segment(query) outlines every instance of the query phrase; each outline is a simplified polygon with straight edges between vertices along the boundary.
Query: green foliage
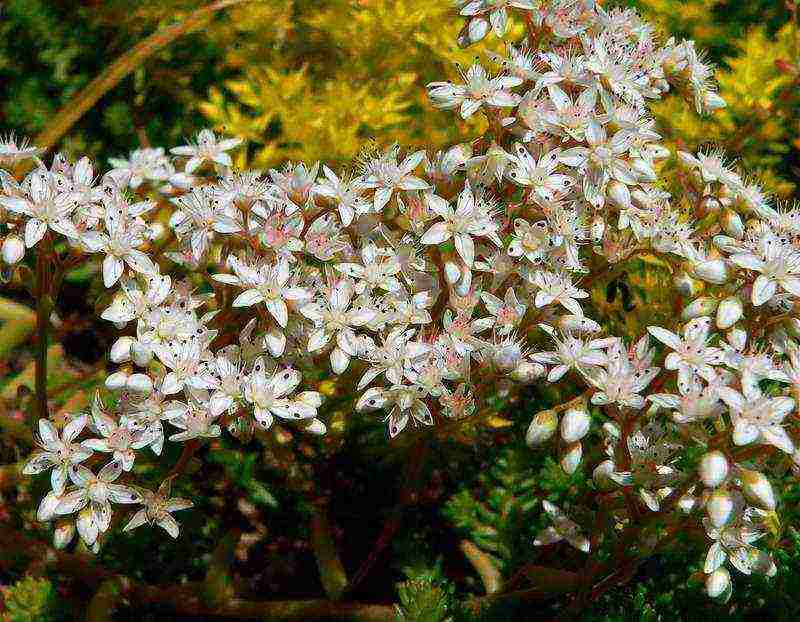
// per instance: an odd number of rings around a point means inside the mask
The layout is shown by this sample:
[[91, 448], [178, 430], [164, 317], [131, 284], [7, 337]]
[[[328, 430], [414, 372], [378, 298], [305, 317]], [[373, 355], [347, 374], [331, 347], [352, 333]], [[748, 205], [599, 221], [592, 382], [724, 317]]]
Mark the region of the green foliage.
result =
[[407, 567], [403, 569], [407, 579], [396, 587], [400, 603], [396, 605], [398, 622], [451, 622], [452, 618], [449, 613], [454, 604], [454, 587], [444, 578], [440, 560], [432, 568], [420, 567]]
[[27, 576], [8, 587], [3, 588], [1, 593], [5, 609], [5, 613], [0, 612], [0, 619], [4, 622], [55, 622], [62, 618], [59, 614], [58, 601], [53, 584], [47, 580]]

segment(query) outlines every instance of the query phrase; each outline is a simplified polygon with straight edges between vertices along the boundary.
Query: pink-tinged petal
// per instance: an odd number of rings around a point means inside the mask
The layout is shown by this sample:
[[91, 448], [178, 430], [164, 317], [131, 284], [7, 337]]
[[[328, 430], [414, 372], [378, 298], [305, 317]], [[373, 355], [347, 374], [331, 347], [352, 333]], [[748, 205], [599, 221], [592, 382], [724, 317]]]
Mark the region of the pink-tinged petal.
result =
[[309, 337], [307, 348], [308, 352], [314, 352], [323, 348], [329, 343], [333, 334], [321, 328], [312, 332]]
[[661, 327], [655, 326], [648, 326], [648, 332], [660, 342], [675, 350], [682, 348], [682, 340], [676, 334]]
[[280, 299], [266, 301], [266, 305], [267, 309], [272, 316], [278, 323], [281, 327], [285, 328], [288, 321], [288, 309], [285, 302]]
[[338, 347], [335, 347], [330, 354], [330, 359], [332, 371], [336, 374], [340, 374], [344, 372], [349, 365], [350, 360], [350, 356]]
[[232, 307], [246, 307], [258, 304], [264, 301], [264, 296], [258, 289], [248, 289], [239, 294], [232, 302]]
[[55, 513], [61, 515], [72, 514], [84, 508], [88, 503], [88, 499], [85, 489], [79, 489], [68, 493], [59, 500], [55, 508]]
[[24, 475], [33, 475], [38, 474], [52, 467], [57, 464], [54, 459], [55, 455], [49, 452], [39, 452], [32, 456], [25, 465], [22, 471]]
[[795, 450], [794, 444], [791, 438], [783, 427], [775, 425], [761, 428], [761, 434], [764, 441], [774, 446], [788, 454], [793, 454]]
[[409, 419], [408, 412], [396, 410], [391, 413], [388, 419], [388, 426], [390, 438], [395, 438], [398, 434], [404, 430], [408, 423]]
[[735, 424], [732, 437], [734, 444], [741, 446], [749, 444], [755, 441], [759, 435], [759, 429], [755, 426], [745, 421], [741, 420]]
[[421, 239], [421, 242], [426, 245], [437, 245], [442, 243], [451, 237], [451, 233], [447, 227], [447, 223], [439, 222], [430, 227], [423, 235]]
[[471, 236], [464, 234], [456, 234], [454, 237], [455, 247], [459, 255], [467, 266], [471, 267], [474, 262], [475, 246]]
[[44, 236], [47, 230], [47, 225], [42, 221], [36, 218], [32, 218], [27, 221], [25, 228], [25, 243], [26, 247], [30, 248], [36, 245]]
[[39, 419], [38, 426], [40, 438], [46, 447], [53, 447], [57, 445], [59, 441], [58, 433], [52, 422], [47, 419]]
[[141, 495], [133, 489], [127, 486], [116, 484], [108, 484], [109, 498], [114, 503], [126, 504], [137, 503], [141, 501]]
[[70, 443], [79, 436], [86, 424], [88, 419], [87, 415], [81, 415], [73, 418], [69, 423], [65, 425], [63, 432], [63, 439], [65, 443]]
[[89, 546], [93, 545], [96, 541], [99, 534], [99, 529], [94, 519], [92, 512], [87, 509], [79, 514], [76, 524], [77, 530], [82, 540]]
[[763, 275], [759, 275], [752, 287], [752, 304], [755, 306], [759, 306], [770, 300], [775, 294], [777, 290], [777, 282]]
[[116, 284], [124, 272], [124, 264], [122, 260], [117, 257], [112, 255], [105, 256], [102, 266], [103, 278], [105, 288], [109, 288]]
[[114, 460], [105, 465], [98, 474], [98, 478], [105, 483], [109, 483], [114, 481], [119, 477], [122, 472], [122, 464], [118, 461]]

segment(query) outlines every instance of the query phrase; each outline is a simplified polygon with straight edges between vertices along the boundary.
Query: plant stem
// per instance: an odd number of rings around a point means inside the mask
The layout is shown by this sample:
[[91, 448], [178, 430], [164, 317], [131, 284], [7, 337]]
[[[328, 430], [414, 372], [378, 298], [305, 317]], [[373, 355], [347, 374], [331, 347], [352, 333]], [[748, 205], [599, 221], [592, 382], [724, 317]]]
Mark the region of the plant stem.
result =
[[49, 261], [49, 248], [45, 245], [48, 240], [42, 240], [41, 245], [37, 250], [36, 285], [35, 293], [36, 297], [38, 347], [35, 368], [35, 384], [36, 414], [38, 418], [48, 419], [47, 379], [47, 354], [50, 304]]

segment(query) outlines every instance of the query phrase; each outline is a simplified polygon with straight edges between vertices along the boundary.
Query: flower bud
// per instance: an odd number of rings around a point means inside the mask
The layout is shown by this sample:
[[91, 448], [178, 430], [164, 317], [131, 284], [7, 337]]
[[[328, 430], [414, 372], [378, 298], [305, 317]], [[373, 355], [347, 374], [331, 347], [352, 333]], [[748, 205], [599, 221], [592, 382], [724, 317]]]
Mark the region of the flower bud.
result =
[[582, 446], [580, 442], [575, 442], [568, 446], [560, 461], [560, 464], [565, 473], [570, 475], [574, 473], [579, 465], [582, 457]]
[[65, 548], [73, 539], [75, 532], [75, 526], [73, 522], [69, 521], [65, 521], [58, 524], [55, 529], [53, 535], [53, 544], [55, 548], [60, 550]]
[[717, 309], [716, 320], [716, 324], [719, 329], [725, 330], [731, 327], [743, 317], [744, 311], [743, 302], [736, 296], [732, 296], [723, 300], [719, 305]]
[[706, 580], [706, 590], [709, 597], [713, 598], [717, 598], [723, 595], [731, 586], [731, 578], [729, 572], [726, 568], [722, 567], [709, 574]]
[[702, 456], [698, 469], [701, 481], [708, 488], [716, 488], [726, 480], [729, 472], [729, 464], [727, 459], [723, 453], [719, 451], [711, 451]]
[[114, 372], [106, 378], [105, 385], [108, 390], [113, 392], [115, 391], [119, 391], [125, 388], [128, 378], [128, 374], [122, 371]]
[[706, 503], [706, 510], [712, 524], [717, 528], [723, 527], [732, 517], [734, 506], [734, 499], [730, 492], [724, 489], [716, 489], [710, 496]]
[[511, 374], [511, 378], [516, 381], [525, 384], [530, 383], [544, 375], [545, 369], [543, 365], [532, 361], [521, 361]]
[[617, 181], [613, 181], [608, 186], [607, 192], [610, 200], [615, 206], [621, 209], [625, 209], [631, 206], [631, 195], [627, 185]]
[[4, 262], [10, 265], [13, 265], [19, 262], [24, 257], [25, 251], [25, 246], [23, 240], [17, 236], [11, 235], [4, 240], [2, 247], [2, 257]]
[[654, 182], [658, 179], [654, 169], [653, 169], [652, 165], [642, 158], [635, 158], [632, 162], [632, 168], [642, 181], [649, 182]]
[[131, 357], [131, 346], [134, 342], [133, 338], [129, 336], [122, 336], [112, 346], [110, 352], [110, 360], [114, 363], [121, 363], [129, 361]]
[[133, 393], [143, 395], [149, 395], [153, 389], [153, 384], [151, 379], [147, 374], [137, 373], [129, 376], [125, 384], [126, 388]]
[[747, 337], [747, 333], [744, 329], [738, 328], [732, 328], [726, 335], [726, 339], [731, 346], [738, 351], [742, 351], [746, 345]]
[[149, 364], [153, 357], [152, 349], [144, 345], [137, 341], [135, 341], [131, 347], [131, 355], [134, 362], [141, 367], [145, 367]]
[[727, 265], [723, 259], [713, 259], [701, 263], [694, 267], [694, 275], [701, 280], [711, 283], [720, 285], [725, 283], [728, 279], [728, 272]]
[[459, 281], [461, 277], [461, 272], [458, 266], [455, 262], [449, 261], [445, 263], [444, 270], [445, 279], [448, 284], [452, 285]]
[[673, 278], [673, 282], [676, 288], [681, 295], [687, 297], [693, 297], [701, 291], [702, 285], [697, 281], [684, 272], [680, 272]]
[[566, 411], [562, 418], [560, 426], [561, 435], [566, 443], [572, 443], [577, 441], [584, 437], [589, 431], [591, 419], [589, 414], [585, 408], [571, 408]]
[[684, 308], [682, 315], [683, 320], [690, 320], [698, 317], [710, 315], [717, 307], [718, 302], [716, 299], [706, 296], [697, 298]]
[[605, 460], [594, 469], [592, 476], [594, 481], [600, 490], [608, 491], [616, 488], [616, 484], [611, 476], [615, 470], [615, 466], [612, 460]]
[[462, 277], [460, 281], [455, 285], [455, 290], [458, 295], [463, 297], [468, 295], [471, 287], [472, 275], [471, 271], [467, 268], [465, 268], [462, 273]]
[[537, 413], [532, 420], [526, 434], [526, 441], [528, 445], [532, 447], [540, 445], [550, 439], [555, 432], [558, 425], [558, 419], [555, 411], [551, 410], [544, 410]]
[[724, 231], [733, 238], [740, 240], [743, 238], [745, 228], [742, 220], [738, 213], [728, 208], [726, 208], [723, 212], [720, 223]]
[[763, 509], [773, 511], [776, 506], [776, 498], [770, 482], [768, 478], [760, 472], [748, 469], [740, 468], [739, 476], [742, 483], [742, 490], [745, 496], [755, 505]]

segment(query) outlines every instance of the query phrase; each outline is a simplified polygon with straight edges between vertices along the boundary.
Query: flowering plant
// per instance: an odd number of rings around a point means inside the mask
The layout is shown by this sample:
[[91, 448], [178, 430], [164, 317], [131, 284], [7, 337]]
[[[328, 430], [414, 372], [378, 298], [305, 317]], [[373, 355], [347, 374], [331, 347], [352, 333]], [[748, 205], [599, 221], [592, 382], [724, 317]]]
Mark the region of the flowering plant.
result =
[[[729, 566], [744, 574], [777, 572], [768, 550], [753, 544], [767, 534], [780, 506], [768, 474], [800, 465], [795, 444], [800, 368], [795, 297], [800, 297], [800, 210], [772, 205], [767, 194], [717, 150], [670, 153], [650, 114], [650, 103], [677, 93], [701, 116], [722, 108], [710, 68], [690, 41], [660, 41], [633, 10], [605, 10], [592, 0], [461, 0], [462, 46], [505, 35], [510, 14], [525, 23], [525, 40], [508, 44], [507, 53], [459, 70], [459, 80], [430, 83], [430, 100], [464, 119], [483, 114], [486, 130], [474, 140], [439, 152], [366, 149], [352, 169], [337, 172], [319, 163], [293, 163], [268, 171], [235, 171], [230, 153], [241, 143], [203, 130], [193, 143], [171, 149], [143, 148], [111, 162], [113, 169], [99, 177], [87, 157], [72, 163], [59, 154], [47, 165], [34, 147], [9, 137], [0, 147], [4, 241], [1, 249], [7, 272], [23, 271], [25, 256], [36, 257], [32, 290], [38, 306], [37, 410], [40, 448], [23, 467], [27, 475], [49, 472], [51, 487], [39, 504], [38, 519], [57, 522], [56, 543], [65, 547], [76, 535], [95, 552], [119, 516], [127, 530], [155, 524], [177, 538], [180, 526], [172, 514], [192, 507], [192, 501], [170, 496], [170, 485], [201, 445], [226, 433], [246, 441], [282, 429], [301, 435], [326, 435], [326, 399], [319, 381], [334, 378], [336, 392], [352, 394], [353, 416], [379, 416], [385, 421], [388, 439], [452, 430], [485, 414], [485, 403], [509, 399], [533, 383], [581, 383], [583, 392], [533, 416], [526, 438], [533, 451], [557, 451], [562, 470], [572, 475], [582, 464], [592, 472], [593, 491], [577, 509], [540, 500], [549, 523], [530, 546], [572, 546], [585, 556], [590, 590], [575, 584], [574, 607], [595, 598], [655, 546], [694, 524], [704, 529], [710, 542], [704, 570], [708, 595], [725, 600], [733, 592]], [[57, 427], [47, 410], [46, 341], [51, 305], [66, 270], [98, 256], [109, 298], [101, 317], [122, 331], [108, 355], [116, 366], [87, 413], [77, 413]], [[613, 330], [589, 292], [641, 256], [671, 273], [678, 313], [636, 334]], [[155, 492], [136, 483], [136, 464], [161, 456], [166, 442], [185, 444], [180, 461]]]

